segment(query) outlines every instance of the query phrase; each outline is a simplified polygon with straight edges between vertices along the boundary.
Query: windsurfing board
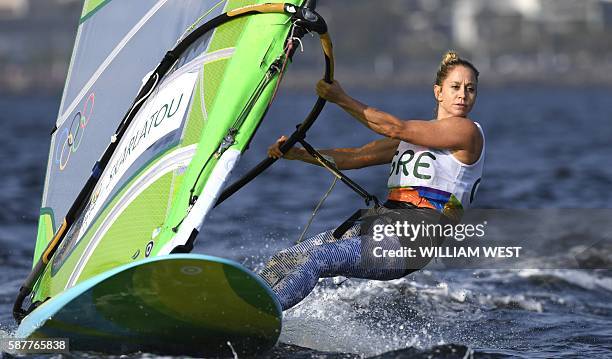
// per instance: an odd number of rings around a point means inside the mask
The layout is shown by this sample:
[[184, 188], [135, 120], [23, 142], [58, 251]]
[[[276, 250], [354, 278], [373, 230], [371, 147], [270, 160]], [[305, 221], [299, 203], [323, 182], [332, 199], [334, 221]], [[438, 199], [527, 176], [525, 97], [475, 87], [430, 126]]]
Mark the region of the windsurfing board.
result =
[[232, 261], [211, 256], [195, 254], [173, 254], [136, 261], [86, 280], [47, 301], [23, 319], [14, 337], [31, 339], [56, 338], [69, 338], [69, 351], [91, 351], [107, 353], [128, 353], [137, 351], [155, 353], [214, 356], [238, 354], [249, 355], [263, 352], [274, 346], [280, 334], [282, 318], [281, 307], [273, 292], [261, 278], [239, 264]]

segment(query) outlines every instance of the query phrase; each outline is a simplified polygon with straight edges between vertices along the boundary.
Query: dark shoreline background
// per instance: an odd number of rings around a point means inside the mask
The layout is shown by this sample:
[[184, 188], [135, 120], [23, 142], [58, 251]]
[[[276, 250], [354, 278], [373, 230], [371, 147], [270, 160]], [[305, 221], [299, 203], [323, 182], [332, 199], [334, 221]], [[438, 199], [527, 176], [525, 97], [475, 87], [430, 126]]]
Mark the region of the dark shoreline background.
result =
[[[431, 1], [384, 0], [384, 6], [377, 0], [320, 0], [318, 10], [327, 20], [335, 48], [337, 77], [344, 85], [372, 90], [430, 85], [441, 55], [448, 49], [454, 49], [473, 61], [481, 72], [481, 83], [489, 86], [502, 87], [514, 85], [612, 86], [612, 2], [601, 0], [584, 1], [562, 0], [507, 1], [489, 0], [480, 1], [458, 0]], [[82, 5], [80, 0], [6, 0], [0, 6], [0, 94], [57, 93], [63, 86], [69, 63]], [[304, 41], [305, 51], [296, 56], [290, 72], [284, 79], [287, 87], [309, 91], [322, 71], [321, 51], [317, 40], [307, 36]]]

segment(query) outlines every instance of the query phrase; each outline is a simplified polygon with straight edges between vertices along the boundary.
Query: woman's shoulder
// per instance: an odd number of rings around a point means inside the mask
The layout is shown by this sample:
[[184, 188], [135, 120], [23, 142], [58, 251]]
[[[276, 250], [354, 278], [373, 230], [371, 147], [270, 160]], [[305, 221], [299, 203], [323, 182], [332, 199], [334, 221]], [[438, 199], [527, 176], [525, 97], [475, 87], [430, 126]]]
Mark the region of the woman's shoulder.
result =
[[462, 163], [468, 165], [472, 165], [479, 161], [484, 150], [485, 144], [484, 137], [484, 133], [481, 128], [480, 124], [467, 117], [452, 117], [450, 118], [442, 119], [448, 121], [448, 126], [453, 126], [453, 132], [460, 134], [463, 139], [464, 147], [460, 150], [452, 151], [453, 155]]
[[457, 131], [466, 135], [481, 137], [481, 132], [482, 128], [480, 124], [467, 117], [450, 117], [437, 120], [441, 122], [446, 126], [450, 127], [453, 131]]

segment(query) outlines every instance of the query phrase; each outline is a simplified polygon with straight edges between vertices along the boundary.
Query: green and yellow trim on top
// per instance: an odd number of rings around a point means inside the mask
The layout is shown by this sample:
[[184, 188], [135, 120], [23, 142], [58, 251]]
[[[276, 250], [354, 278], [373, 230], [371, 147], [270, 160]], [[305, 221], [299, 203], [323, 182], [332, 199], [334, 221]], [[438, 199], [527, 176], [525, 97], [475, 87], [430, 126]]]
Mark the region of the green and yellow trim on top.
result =
[[110, 0], [85, 0], [85, 1], [79, 22], [81, 24], [91, 17], [98, 11], [106, 5], [112, 1]]

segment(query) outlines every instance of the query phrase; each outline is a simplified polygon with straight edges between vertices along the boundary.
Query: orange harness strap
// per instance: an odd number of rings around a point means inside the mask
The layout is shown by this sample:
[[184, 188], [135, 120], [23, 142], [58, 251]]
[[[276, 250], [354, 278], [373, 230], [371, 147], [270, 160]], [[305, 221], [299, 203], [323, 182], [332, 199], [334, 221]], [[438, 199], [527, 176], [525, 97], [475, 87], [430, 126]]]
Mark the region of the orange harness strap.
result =
[[420, 196], [417, 190], [410, 188], [396, 188], [389, 191], [388, 199], [390, 200], [410, 203], [420, 208], [427, 208], [436, 209], [427, 199]]

